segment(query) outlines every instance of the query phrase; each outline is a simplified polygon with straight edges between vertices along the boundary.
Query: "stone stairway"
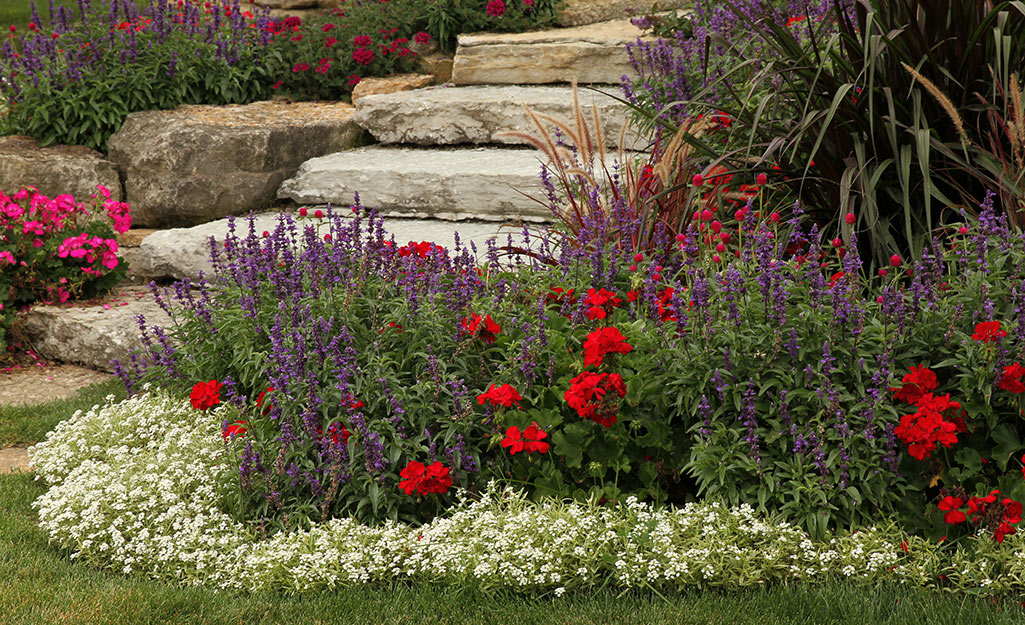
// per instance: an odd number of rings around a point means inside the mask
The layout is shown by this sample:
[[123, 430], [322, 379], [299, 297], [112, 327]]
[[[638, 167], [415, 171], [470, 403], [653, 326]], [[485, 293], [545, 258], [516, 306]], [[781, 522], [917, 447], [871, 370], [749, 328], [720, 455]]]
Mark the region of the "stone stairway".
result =
[[[385, 215], [454, 220], [545, 221], [553, 217], [545, 206], [533, 199], [544, 195], [537, 178], [547, 158], [530, 144], [529, 136], [540, 139], [542, 133], [525, 108], [566, 123], [562, 138], [572, 144], [571, 133], [577, 129], [572, 83], [591, 85], [616, 96], [622, 75], [633, 72], [624, 45], [643, 33], [626, 18], [573, 27], [514, 34], [460, 34], [454, 61], [452, 84], [361, 96], [356, 101], [353, 120], [383, 145], [338, 152], [306, 161], [279, 189], [278, 198], [299, 204], [344, 203], [358, 190], [365, 206], [374, 206]], [[580, 88], [577, 94], [592, 136], [599, 125], [607, 148], [641, 149], [646, 142], [628, 126], [629, 107], [598, 90]], [[549, 121], [541, 121], [550, 134], [557, 127]]]
[[[454, 63], [454, 84], [358, 97], [354, 115], [344, 106], [301, 104], [293, 115], [277, 104], [230, 108], [224, 119], [208, 107], [193, 107], [186, 113], [172, 111], [133, 115], [126, 127], [158, 127], [159, 141], [112, 139], [112, 157], [128, 174], [126, 201], [135, 204], [134, 194], [141, 198], [140, 217], [151, 213], [153, 226], [161, 227], [178, 211], [165, 203], [169, 192], [183, 205], [185, 223], [246, 211], [256, 203], [237, 186], [252, 186], [252, 198], [265, 197], [269, 186], [282, 180], [276, 194], [292, 211], [299, 206], [350, 205], [357, 191], [364, 206], [374, 207], [387, 217], [385, 227], [400, 242], [429, 240], [451, 248], [456, 230], [464, 243], [471, 241], [482, 251], [490, 236], [520, 233], [521, 223], [552, 220], [550, 210], [532, 198], [544, 197], [538, 179], [544, 155], [515, 133], [538, 134], [523, 105], [575, 127], [572, 82], [595, 84], [615, 95], [621, 75], [631, 71], [623, 46], [642, 32], [623, 19], [576, 27], [508, 35], [461, 35]], [[170, 322], [146, 293], [138, 288], [113, 295], [114, 301], [68, 307], [37, 306], [24, 317], [26, 330], [40, 355], [111, 371], [110, 359], [125, 360], [138, 343], [135, 316], [143, 313], [152, 324]], [[190, 227], [128, 233], [121, 239], [136, 284], [155, 279], [194, 277], [199, 271], [209, 273], [209, 237], [221, 242], [227, 230], [227, 220], [221, 219]], [[595, 106], [608, 147], [617, 147], [629, 112], [622, 102], [581, 87], [578, 98], [589, 116]], [[331, 151], [289, 162], [280, 137], [293, 137], [305, 145], [338, 145]], [[256, 231], [273, 230], [278, 212], [257, 215]], [[380, 144], [362, 147], [354, 130], [369, 132]], [[213, 211], [202, 198], [216, 191], [217, 208]], [[202, 150], [211, 136], [217, 138], [215, 151]], [[642, 143], [636, 136], [628, 135], [633, 147]], [[132, 177], [133, 167], [149, 174]], [[197, 195], [189, 188], [199, 185], [204, 193]]]

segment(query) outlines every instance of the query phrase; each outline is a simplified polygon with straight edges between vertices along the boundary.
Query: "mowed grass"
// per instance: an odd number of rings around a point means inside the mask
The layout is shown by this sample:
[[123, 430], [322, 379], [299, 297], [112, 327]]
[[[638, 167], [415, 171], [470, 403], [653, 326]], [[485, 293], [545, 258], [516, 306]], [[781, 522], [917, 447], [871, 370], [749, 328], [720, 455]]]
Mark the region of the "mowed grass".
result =
[[[257, 593], [217, 592], [200, 588], [185, 588], [102, 570], [71, 559], [69, 554], [49, 544], [46, 534], [36, 526], [36, 517], [31, 504], [47, 487], [28, 474], [0, 475], [0, 622], [4, 625], [73, 625], [224, 624], [390, 624], [600, 624], [772, 625], [777, 624], [896, 625], [1025, 624], [1025, 613], [1016, 597], [987, 598], [904, 588], [892, 585], [867, 587], [833, 582], [728, 592], [712, 590], [662, 594], [646, 591], [620, 593], [604, 590], [553, 596], [486, 595], [476, 590], [405, 584], [354, 587], [300, 596], [267, 592]], [[113, 382], [88, 388], [74, 399], [28, 409], [2, 410], [0, 420], [6, 440], [25, 442], [41, 439], [43, 430], [79, 409], [87, 409], [111, 392], [117, 392]]]

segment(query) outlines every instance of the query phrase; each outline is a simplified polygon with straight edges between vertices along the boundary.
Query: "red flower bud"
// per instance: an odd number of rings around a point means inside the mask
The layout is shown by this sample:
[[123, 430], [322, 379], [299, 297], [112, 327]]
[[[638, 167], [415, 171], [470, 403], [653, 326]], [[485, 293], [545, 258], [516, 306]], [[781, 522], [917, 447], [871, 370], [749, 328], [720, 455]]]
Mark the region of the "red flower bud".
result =
[[892, 267], [898, 267], [902, 262], [901, 258], [899, 255], [895, 254], [890, 257], [890, 263]]
[[694, 186], [699, 187], [703, 185], [704, 179], [702, 175], [700, 174], [695, 174], [693, 178], [693, 182]]
[[856, 223], [856, 216], [852, 213], [847, 213], [845, 217], [845, 222], [850, 225], [852, 225]]
[[840, 248], [842, 245], [842, 240], [839, 238], [834, 238], [832, 241], [832, 246], [835, 248]]

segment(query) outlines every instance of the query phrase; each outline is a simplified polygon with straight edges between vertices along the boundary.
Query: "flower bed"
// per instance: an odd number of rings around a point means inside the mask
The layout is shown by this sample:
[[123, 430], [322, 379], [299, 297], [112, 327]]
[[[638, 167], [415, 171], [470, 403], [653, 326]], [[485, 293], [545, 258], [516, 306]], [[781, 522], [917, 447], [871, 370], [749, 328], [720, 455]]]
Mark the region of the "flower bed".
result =
[[384, 2], [352, 2], [304, 21], [296, 16], [274, 21], [266, 9], [248, 9], [237, 0], [185, 0], [175, 3], [157, 0], [141, 10], [130, 0], [82, 2], [77, 14], [60, 5], [45, 22], [36, 10], [17, 50], [10, 40], [3, 44], [0, 67], [9, 79], [0, 83], [0, 89], [9, 106], [0, 129], [5, 134], [26, 134], [38, 138], [42, 147], [57, 143], [85, 145], [103, 151], [109, 138], [132, 111], [174, 108], [181, 104], [245, 104], [283, 93], [299, 99], [342, 100], [363, 77], [412, 71], [417, 55], [410, 46], [438, 39], [447, 47], [463, 29], [523, 30], [551, 24], [556, 15], [556, 0], [518, 0], [508, 5], [501, 0], [475, 0], [454, 5], [407, 0]]
[[[740, 587], [792, 580], [820, 581], [837, 578], [933, 585], [941, 573], [956, 585], [1019, 588], [1025, 562], [1022, 540], [1013, 536], [997, 552], [982, 538], [974, 555], [944, 553], [935, 545], [885, 526], [817, 542], [789, 524], [762, 518], [748, 507], [730, 508], [714, 501], [671, 510], [655, 508], [631, 499], [618, 506], [599, 506], [551, 501], [533, 504], [511, 490], [489, 488], [478, 501], [463, 500], [443, 517], [421, 527], [390, 523], [377, 527], [362, 526], [351, 519], [336, 519], [305, 530], [265, 537], [253, 526], [239, 523], [226, 513], [231, 497], [223, 488], [231, 469], [220, 431], [224, 410], [196, 411], [188, 402], [148, 392], [123, 402], [77, 413], [29, 451], [35, 468], [53, 488], [36, 503], [42, 524], [54, 540], [80, 558], [104, 566], [188, 584], [204, 584], [222, 588], [303, 590], [400, 579], [536, 592], [605, 586], [673, 588], [696, 586]], [[953, 569], [972, 563], [964, 573]]]

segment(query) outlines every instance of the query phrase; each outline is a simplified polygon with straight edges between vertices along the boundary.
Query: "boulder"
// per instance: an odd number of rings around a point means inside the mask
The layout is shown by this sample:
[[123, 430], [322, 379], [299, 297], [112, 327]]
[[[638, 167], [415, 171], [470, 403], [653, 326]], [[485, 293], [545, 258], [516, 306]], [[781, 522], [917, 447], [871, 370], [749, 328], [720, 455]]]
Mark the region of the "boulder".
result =
[[560, 10], [558, 21], [560, 25], [570, 27], [623, 18], [627, 18], [648, 13], [655, 8], [661, 11], [689, 8], [692, 4], [692, 0], [664, 0], [641, 2], [634, 0], [564, 0], [564, 4]]
[[215, 106], [183, 106], [173, 110], [130, 113], [122, 128], [109, 140], [109, 157], [122, 171], [125, 181], [125, 195], [132, 208], [135, 226], [152, 227], [193, 225], [214, 220], [230, 214], [243, 214], [270, 208], [280, 183], [293, 175], [300, 164], [308, 159], [353, 147], [361, 141], [362, 131], [353, 121], [353, 106], [342, 103], [264, 101], [247, 105]]
[[[357, 100], [355, 120], [381, 143], [398, 143], [428, 145], [475, 144], [496, 143], [530, 145], [526, 138], [507, 133], [520, 133], [535, 137], [540, 137], [539, 130], [528, 114], [525, 106], [538, 114], [552, 117], [576, 129], [573, 89], [561, 86], [445, 86], [395, 93], [370, 95]], [[578, 99], [588, 124], [589, 131], [593, 133], [593, 107], [597, 108], [599, 122], [608, 147], [618, 147], [624, 125], [629, 121], [629, 108], [617, 100], [595, 91], [579, 89]], [[628, 150], [637, 147], [641, 140], [629, 130], [625, 146]], [[554, 129], [554, 125], [544, 123], [547, 128]]]
[[634, 72], [624, 45], [638, 39], [643, 32], [628, 20], [616, 20], [582, 26], [511, 34], [481, 33], [460, 35], [454, 60], [452, 82], [459, 85], [478, 84], [540, 84], [564, 82], [619, 84], [624, 73], [631, 76]]
[[122, 192], [117, 166], [104, 158], [102, 154], [83, 146], [57, 146], [41, 148], [34, 138], [23, 136], [0, 137], [0, 192], [10, 195], [23, 187], [34, 186], [43, 194], [52, 197], [62, 194], [71, 194], [79, 201], [89, 203], [91, 195], [97, 194], [96, 185], [101, 184], [110, 189], [112, 198], [121, 200]]
[[413, 90], [422, 88], [434, 83], [434, 76], [426, 74], [399, 74], [391, 76], [363, 78], [355, 87], [352, 92], [351, 98], [354, 105], [362, 98], [371, 95], [386, 94]]
[[85, 366], [104, 371], [113, 371], [112, 360], [127, 362], [132, 351], [143, 348], [136, 319], [139, 314], [144, 315], [148, 325], [167, 326], [172, 322], [143, 287], [127, 287], [101, 301], [95, 302], [78, 302], [70, 305], [56, 306], [38, 305], [20, 315], [21, 329], [40, 355], [46, 358]]

